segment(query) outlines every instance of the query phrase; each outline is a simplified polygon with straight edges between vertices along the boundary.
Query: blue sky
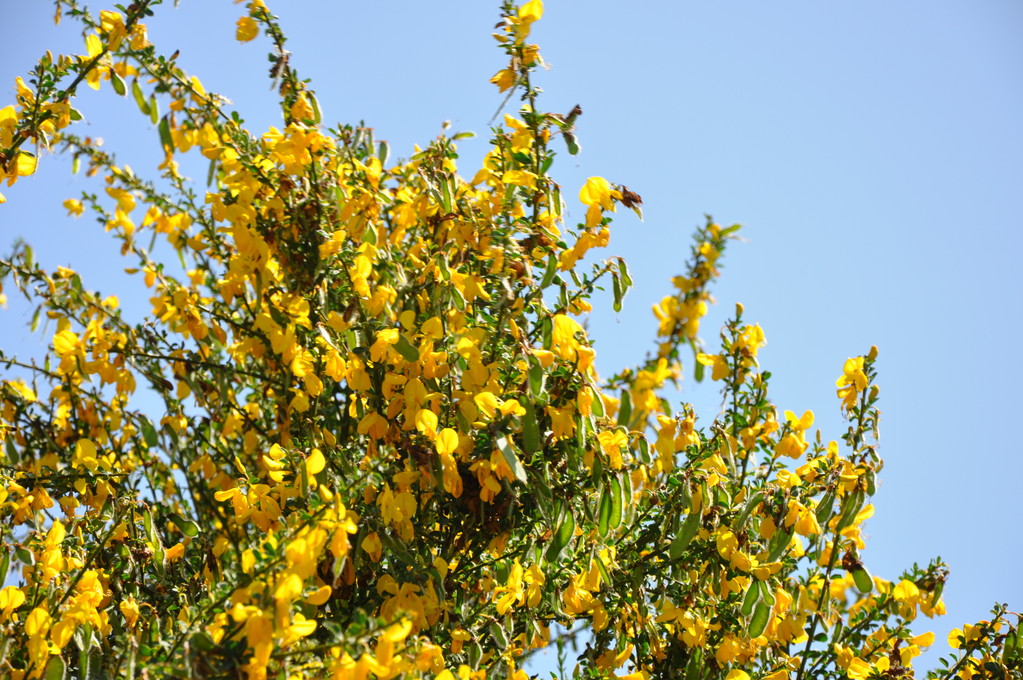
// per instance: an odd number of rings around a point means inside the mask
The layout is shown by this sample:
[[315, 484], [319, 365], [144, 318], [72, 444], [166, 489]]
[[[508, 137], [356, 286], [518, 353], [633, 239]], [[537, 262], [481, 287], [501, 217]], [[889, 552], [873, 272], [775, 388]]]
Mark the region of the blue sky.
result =
[[[761, 365], [773, 373], [773, 399], [781, 409], [814, 410], [825, 438], [838, 438], [843, 429], [833, 385], [845, 358], [879, 345], [884, 470], [864, 556], [873, 574], [894, 580], [905, 566], [941, 555], [953, 569], [945, 594], [949, 616], [919, 625], [943, 637], [949, 628], [984, 618], [995, 599], [1023, 611], [1018, 494], [1023, 477], [1017, 399], [1023, 375], [1015, 344], [1023, 334], [1019, 253], [1023, 252], [1023, 5], [1011, 0], [880, 2], [612, 2], [550, 0], [533, 33], [551, 69], [539, 75], [545, 109], [564, 113], [579, 103], [581, 155], [558, 157], [553, 172], [571, 197], [591, 174], [627, 185], [644, 197], [644, 223], [625, 212], [612, 227], [611, 253], [628, 259], [637, 284], [619, 315], [599, 305], [589, 323], [603, 373], [636, 362], [650, 347], [655, 325], [649, 307], [666, 294], [688, 251], [688, 236], [709, 212], [721, 223], [743, 223], [746, 242], [732, 244], [702, 336], [710, 342], [738, 300], [768, 338]], [[490, 35], [498, 3], [476, 1], [367, 3], [296, 0], [270, 3], [291, 39], [294, 65], [314, 82], [327, 122], [366, 120], [400, 157], [439, 133], [443, 122], [481, 135], [461, 146], [463, 174], [471, 175], [484, 148], [490, 118], [502, 100], [488, 79], [504, 62]], [[236, 103], [255, 132], [280, 121], [267, 80], [266, 42], [234, 43], [234, 23], [244, 9], [225, 0], [182, 0], [180, 8], [162, 7], [150, 23], [150, 38], [166, 52], [181, 49], [180, 64]], [[122, 293], [124, 263], [94, 223], [67, 221], [59, 202], [91, 186], [62, 159], [46, 158], [38, 175], [4, 191], [10, 201], [0, 209], [0, 244], [24, 235], [48, 265], [71, 264], [104, 293]], [[70, 23], [53, 28], [51, 4], [36, 2], [5, 9], [6, 38], [0, 44], [0, 105], [13, 99], [13, 82], [46, 49], [73, 54], [84, 50]], [[101, 137], [140, 173], [152, 168], [159, 146], [156, 132], [128, 100], [118, 100], [109, 90], [80, 100], [89, 125], [78, 132]], [[13, 302], [0, 327], [0, 346], [30, 351], [40, 343], [21, 327], [23, 309]], [[681, 396], [710, 416], [719, 408], [715, 385], [686, 382]]]

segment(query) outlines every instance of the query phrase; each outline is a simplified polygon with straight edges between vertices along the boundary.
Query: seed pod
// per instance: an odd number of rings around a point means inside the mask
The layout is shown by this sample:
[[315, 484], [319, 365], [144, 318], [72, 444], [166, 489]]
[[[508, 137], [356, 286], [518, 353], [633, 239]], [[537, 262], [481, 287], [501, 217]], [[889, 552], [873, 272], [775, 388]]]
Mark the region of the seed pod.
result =
[[604, 486], [599, 499], [598, 522], [598, 532], [602, 538], [607, 536], [610, 528], [610, 522], [612, 510], [612, 495], [608, 486]]
[[743, 617], [747, 617], [751, 615], [755, 605], [760, 601], [760, 589], [757, 583], [753, 581], [748, 589], [741, 605], [740, 611]]
[[873, 589], [873, 581], [871, 576], [867, 569], [861, 565], [860, 567], [852, 571], [851, 573], [855, 586], [861, 593], [866, 594], [870, 593]]
[[704, 669], [703, 654], [699, 648], [694, 648], [692, 651], [686, 666], [685, 675], [685, 680], [697, 680], [702, 677]]
[[838, 532], [851, 525], [862, 507], [865, 497], [864, 491], [858, 488], [854, 492], [846, 496], [841, 506], [841, 512], [835, 530]]
[[702, 517], [699, 512], [690, 512], [679, 531], [676, 537], [670, 545], [668, 549], [668, 554], [670, 559], [674, 560], [679, 558], [698, 531]]
[[546, 558], [548, 562], [553, 562], [557, 560], [560, 554], [574, 535], [576, 525], [574, 516], [570, 509], [567, 505], [563, 507], [563, 514], [561, 521], [555, 532], [552, 540], [546, 552]]
[[817, 505], [815, 513], [817, 521], [821, 526], [825, 526], [832, 516], [834, 508], [835, 493], [835, 489], [830, 489], [821, 498]]
[[1007, 633], [1003, 642], [1003, 649], [1002, 660], [1003, 664], [1011, 668], [1019, 664], [1020, 660], [1023, 655], [1021, 648], [1021, 634], [1018, 628], [1013, 628]]
[[794, 533], [793, 529], [786, 529], [780, 526], [776, 530], [768, 544], [768, 562], [773, 562], [778, 560], [789, 546]]
[[763, 602], [759, 602], [755, 607], [747, 632], [750, 638], [755, 638], [760, 636], [766, 628], [771, 612], [771, 607]]
[[764, 492], [758, 490], [750, 497], [741, 513], [738, 517], [733, 527], [734, 532], [741, 532], [746, 522], [753, 511], [762, 501], [764, 497]]

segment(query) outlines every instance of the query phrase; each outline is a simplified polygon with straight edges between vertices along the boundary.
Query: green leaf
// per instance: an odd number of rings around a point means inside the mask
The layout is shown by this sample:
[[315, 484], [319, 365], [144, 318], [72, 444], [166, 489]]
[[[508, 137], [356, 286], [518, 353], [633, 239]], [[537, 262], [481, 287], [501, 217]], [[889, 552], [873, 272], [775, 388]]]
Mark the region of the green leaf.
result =
[[390, 150], [389, 145], [386, 141], [382, 141], [378, 143], [377, 150], [377, 156], [380, 161], [382, 166], [386, 166], [389, 156]]
[[407, 361], [411, 363], [417, 362], [420, 358], [420, 354], [418, 350], [403, 334], [399, 334], [398, 339], [394, 346], [395, 350]]

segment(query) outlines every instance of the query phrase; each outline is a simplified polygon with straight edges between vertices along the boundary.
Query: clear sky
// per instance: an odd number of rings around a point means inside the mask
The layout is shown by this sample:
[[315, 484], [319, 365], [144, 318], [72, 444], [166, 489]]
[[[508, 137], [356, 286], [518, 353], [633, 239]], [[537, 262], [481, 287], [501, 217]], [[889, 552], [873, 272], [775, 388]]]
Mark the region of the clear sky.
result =
[[[769, 338], [760, 365], [773, 372], [773, 399], [781, 409], [814, 410], [825, 439], [837, 439], [843, 430], [833, 384], [845, 358], [879, 345], [883, 455], [887, 462], [864, 557], [873, 574], [895, 580], [904, 567], [941, 555], [953, 569], [945, 594], [949, 616], [919, 626], [937, 632], [941, 649], [948, 629], [983, 618], [996, 599], [1023, 611], [1021, 504], [1023, 457], [1015, 430], [1023, 423], [1018, 403], [1023, 371], [1014, 353], [1023, 333], [1019, 258], [1023, 242], [1023, 5], [1013, 0], [811, 2], [550, 0], [533, 33], [551, 70], [539, 74], [546, 110], [564, 112], [579, 103], [581, 156], [560, 156], [552, 171], [571, 197], [591, 174], [627, 185], [644, 198], [645, 223], [626, 213], [612, 225], [611, 253], [628, 259], [637, 283], [620, 315], [598, 306], [589, 322], [603, 373], [634, 363], [653, 345], [650, 306], [666, 294], [688, 251], [688, 235], [711, 212], [720, 223], [743, 223], [746, 243], [732, 244], [715, 294], [719, 303], [702, 328], [710, 342], [738, 300]], [[294, 66], [314, 83], [327, 122], [366, 122], [402, 157], [440, 132], [443, 121], [481, 136], [461, 146], [463, 174], [471, 177], [484, 147], [489, 120], [503, 98], [487, 80], [504, 62], [489, 33], [497, 19], [496, 2], [461, 0], [438, 2], [268, 1], [289, 34]], [[236, 44], [232, 32], [243, 7], [223, 0], [182, 0], [180, 8], [162, 7], [149, 23], [151, 39], [165, 52], [181, 49], [179, 64], [234, 101], [255, 132], [279, 122], [267, 78], [266, 41]], [[24, 235], [45, 264], [75, 266], [91, 287], [125, 296], [117, 249], [94, 223], [65, 219], [59, 202], [95, 185], [68, 174], [68, 161], [48, 158], [36, 175], [9, 189], [0, 213], [0, 245]], [[45, 49], [71, 54], [85, 51], [69, 22], [53, 28], [51, 3], [7, 1], [0, 52], [0, 107], [13, 99], [13, 78], [26, 72]], [[78, 133], [101, 137], [140, 173], [151, 169], [159, 148], [157, 132], [132, 104], [107, 91], [79, 102], [89, 124]], [[41, 343], [20, 326], [25, 310], [13, 302], [0, 320], [0, 346], [31, 351]], [[681, 396], [710, 416], [719, 408], [715, 385], [686, 382]], [[127, 308], [144, 309], [145, 297], [127, 298]]]

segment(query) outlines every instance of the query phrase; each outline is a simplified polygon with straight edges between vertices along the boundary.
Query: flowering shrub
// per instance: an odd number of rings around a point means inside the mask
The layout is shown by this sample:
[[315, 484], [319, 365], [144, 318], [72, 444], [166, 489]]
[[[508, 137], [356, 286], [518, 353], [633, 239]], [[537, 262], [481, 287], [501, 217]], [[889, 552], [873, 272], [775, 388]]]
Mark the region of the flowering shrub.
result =
[[[323, 127], [316, 95], [290, 61], [280, 25], [261, 0], [251, 0], [237, 24], [237, 40], [267, 40], [284, 122], [256, 136], [226, 102], [148, 41], [145, 24], [158, 2], [145, 0], [94, 15], [74, 0], [57, 0], [58, 14], [82, 24], [86, 53], [45, 57], [17, 87], [16, 103], [0, 109], [0, 178], [11, 184], [35, 172], [39, 150], [55, 148], [104, 181], [103, 191], [65, 200], [70, 215], [91, 216], [114, 236], [153, 309], [144, 319], [125, 318], [116, 297], [100, 298], [72, 269], [43, 270], [24, 244], [0, 262], [3, 290], [24, 297], [55, 325], [48, 355], [39, 361], [0, 353], [8, 375], [0, 383], [0, 561], [0, 667], [5, 678], [55, 678], [525, 678], [529, 655], [552, 643], [561, 649], [558, 677], [771, 679], [913, 677], [912, 662], [935, 638], [908, 630], [916, 616], [941, 614], [945, 565], [916, 566], [892, 581], [872, 576], [859, 558], [878, 474], [876, 349], [845, 361], [836, 391], [849, 428], [833, 442], [812, 433], [814, 413], [778, 412], [757, 359], [765, 334], [737, 308], [712, 352], [697, 337], [720, 261], [738, 227], [702, 226], [674, 293], [655, 306], [657, 344], [637, 365], [606, 378], [596, 374], [594, 345], [579, 321], [597, 288], [610, 286], [618, 309], [632, 281], [620, 258], [594, 262], [618, 206], [640, 211], [641, 197], [626, 187], [593, 176], [578, 191], [584, 222], [566, 225], [563, 190], [550, 174], [556, 150], [578, 153], [573, 112], [544, 113], [530, 73], [543, 61], [529, 31], [544, 11], [540, 0], [503, 5], [495, 37], [508, 61], [491, 82], [521, 104], [495, 128], [481, 168], [458, 174], [455, 134], [394, 163], [368, 127]], [[82, 85], [130, 99], [157, 126], [165, 157], [150, 180], [73, 132], [75, 94]], [[954, 631], [940, 677], [1021, 678], [1019, 616], [997, 607], [991, 619]], [[703, 428], [690, 405], [671, 405], [664, 396], [691, 352], [698, 381], [707, 367], [723, 391], [725, 411]], [[210, 161], [206, 193], [179, 173], [178, 161], [190, 153]], [[578, 659], [568, 659], [563, 648], [582, 624], [591, 640]], [[173, 249], [178, 260], [157, 259], [158, 247]]]

